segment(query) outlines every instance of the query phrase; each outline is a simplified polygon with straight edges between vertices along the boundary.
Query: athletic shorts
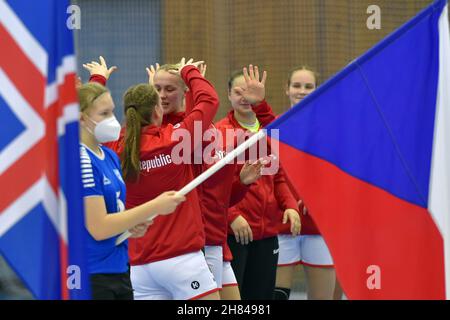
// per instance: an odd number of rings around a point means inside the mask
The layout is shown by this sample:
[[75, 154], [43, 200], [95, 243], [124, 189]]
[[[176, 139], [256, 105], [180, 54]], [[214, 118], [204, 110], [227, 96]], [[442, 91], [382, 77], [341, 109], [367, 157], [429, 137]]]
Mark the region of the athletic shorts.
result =
[[130, 280], [130, 272], [115, 274], [90, 274], [91, 291], [91, 295], [93, 300], [133, 300], [133, 293], [132, 286]]
[[216, 282], [218, 288], [222, 288], [223, 268], [223, 257], [222, 246], [205, 246], [204, 248], [205, 258], [208, 266], [210, 270], [213, 275]]
[[326, 244], [322, 236], [318, 235], [304, 235], [300, 236], [284, 235], [278, 235], [279, 248], [278, 266], [286, 266], [290, 265], [303, 264], [307, 266], [318, 267], [334, 267], [333, 260]]
[[231, 286], [238, 286], [238, 284], [233, 270], [231, 264], [232, 263], [228, 261], [224, 261], [223, 264], [222, 284], [222, 287]]
[[212, 274], [209, 269], [202, 251], [197, 252], [190, 253], [164, 260], [154, 262], [143, 265], [131, 266], [131, 280], [134, 291], [134, 300], [195, 300], [219, 290]]

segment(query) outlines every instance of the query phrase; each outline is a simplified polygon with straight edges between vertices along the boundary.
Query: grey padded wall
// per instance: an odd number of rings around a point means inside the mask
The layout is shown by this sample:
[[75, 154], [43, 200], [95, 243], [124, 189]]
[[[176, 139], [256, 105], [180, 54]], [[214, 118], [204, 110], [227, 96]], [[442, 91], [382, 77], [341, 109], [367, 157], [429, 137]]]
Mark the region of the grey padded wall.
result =
[[128, 87], [136, 83], [147, 82], [146, 66], [161, 61], [161, 42], [160, 38], [161, 30], [161, 9], [160, 0], [73, 0], [72, 4], [78, 5], [81, 10], [81, 29], [75, 31], [75, 47], [78, 65], [78, 73], [84, 82], [88, 80], [89, 76], [88, 72], [81, 67], [83, 63], [98, 59], [98, 55], [103, 55], [107, 61], [108, 65], [117, 65], [119, 69], [111, 77], [107, 85], [111, 91], [116, 107], [115, 111], [120, 122], [123, 118], [122, 105], [122, 95]]

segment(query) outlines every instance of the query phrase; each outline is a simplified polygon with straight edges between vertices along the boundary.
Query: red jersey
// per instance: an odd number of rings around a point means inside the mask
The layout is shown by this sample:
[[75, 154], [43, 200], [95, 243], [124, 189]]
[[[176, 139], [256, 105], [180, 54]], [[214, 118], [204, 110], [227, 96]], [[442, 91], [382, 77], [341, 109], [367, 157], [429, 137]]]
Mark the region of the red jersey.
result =
[[[227, 165], [202, 183], [196, 189], [200, 203], [199, 204], [205, 228], [205, 244], [210, 246], [215, 245], [220, 245], [226, 237], [226, 230], [227, 226], [226, 211], [229, 207], [231, 183], [229, 180], [231, 168], [231, 178], [233, 178], [235, 169], [233, 165]], [[214, 164], [205, 164], [203, 157], [203, 148], [199, 149], [201, 157], [191, 157], [193, 162], [192, 166], [194, 177], [198, 176], [207, 169]], [[178, 112], [165, 115], [163, 119], [163, 126], [171, 125], [175, 125], [183, 120], [185, 116], [185, 112]], [[193, 98], [189, 90], [186, 95], [186, 111], [192, 110]], [[220, 156], [218, 153], [214, 160], [219, 160]], [[215, 130], [214, 126], [210, 126], [208, 130]], [[207, 147], [207, 144], [204, 142], [201, 147]], [[193, 161], [200, 161], [197, 164]], [[213, 199], [212, 206], [210, 199]]]
[[[197, 187], [197, 192], [199, 196], [201, 210], [205, 227], [205, 244], [211, 246], [217, 246], [221, 245], [226, 241], [228, 224], [227, 215], [228, 208], [243, 199], [243, 198], [249, 187], [242, 184], [239, 177], [240, 169], [235, 162], [225, 166]], [[195, 176], [199, 175], [225, 156], [227, 148], [227, 143], [224, 135], [222, 135], [223, 140], [221, 145], [222, 147], [217, 154], [211, 153], [210, 155], [214, 162], [210, 164], [205, 163], [203, 157], [203, 149], [201, 149], [199, 160], [200, 164], [193, 164], [193, 171]], [[262, 123], [269, 123], [274, 117], [271, 107], [264, 101], [253, 107], [253, 109]], [[169, 114], [164, 116], [163, 125], [174, 124], [181, 122], [185, 114], [181, 112]], [[189, 90], [186, 95], [186, 113], [193, 108], [193, 96]], [[216, 137], [220, 137], [217, 129], [213, 125], [209, 128], [215, 137], [210, 140], [214, 143]], [[202, 143], [204, 148], [208, 147], [210, 141]]]
[[[140, 154], [140, 171], [139, 180], [135, 182], [126, 181], [127, 190], [126, 207], [132, 208], [153, 199], [163, 192], [171, 190], [179, 190], [194, 179], [192, 164], [174, 164], [171, 156], [172, 148], [180, 142], [171, 140], [172, 133], [178, 130], [185, 129], [189, 131], [193, 140], [194, 138], [194, 121], [202, 121], [202, 132], [209, 127], [217, 111], [219, 103], [217, 95], [213, 87], [200, 73], [196, 67], [188, 66], [182, 69], [181, 76], [193, 94], [194, 108], [177, 126], [171, 124], [161, 127], [150, 125], [143, 128], [141, 133]], [[129, 240], [130, 265], [140, 265], [165, 259], [200, 250], [205, 244], [204, 226], [201, 215], [197, 190], [193, 190], [186, 197], [186, 201], [179, 205], [175, 212], [166, 216], [157, 216], [144, 237]], [[123, 151], [124, 135], [125, 127], [118, 141], [109, 146], [119, 154]], [[192, 150], [196, 149], [192, 139]]]
[[[206, 244], [220, 246], [227, 239], [228, 221], [228, 209], [238, 203], [244, 198], [250, 186], [243, 185], [240, 180], [240, 171], [242, 166], [237, 165], [236, 160], [224, 167], [203, 183], [202, 189], [201, 207], [205, 222]], [[271, 107], [264, 101], [259, 104], [252, 107], [257, 117], [262, 124], [266, 124], [273, 115]], [[218, 161], [226, 155], [227, 149], [235, 147], [233, 141], [226, 141], [226, 133], [218, 128], [214, 129], [220, 132], [222, 151], [215, 155], [215, 159]], [[203, 170], [208, 169], [211, 165], [203, 164]]]
[[233, 256], [228, 244], [226, 240], [222, 245], [223, 253], [223, 261], [226, 262], [231, 262], [233, 260]]
[[[228, 224], [231, 224], [240, 214], [246, 219], [252, 229], [254, 241], [274, 236], [278, 234], [277, 226], [283, 211], [289, 208], [297, 210], [298, 206], [285, 180], [283, 172], [282, 171], [272, 176], [265, 175], [252, 184], [242, 200], [228, 210]], [[244, 130], [234, 117], [234, 113], [232, 110], [225, 118], [216, 123], [216, 127], [223, 132], [227, 130]], [[230, 227], [227, 233], [233, 234]], [[261, 124], [266, 124], [266, 121]]]

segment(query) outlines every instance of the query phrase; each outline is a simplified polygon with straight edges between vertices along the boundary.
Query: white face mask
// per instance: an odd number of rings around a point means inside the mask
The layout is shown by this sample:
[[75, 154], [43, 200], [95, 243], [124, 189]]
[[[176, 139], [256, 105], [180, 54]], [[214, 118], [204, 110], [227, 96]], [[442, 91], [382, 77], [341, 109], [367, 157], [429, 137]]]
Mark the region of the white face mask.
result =
[[94, 134], [87, 126], [86, 129], [92, 134], [93, 134], [96, 139], [99, 143], [103, 143], [107, 142], [116, 141], [119, 139], [121, 128], [121, 126], [114, 115], [112, 117], [105, 119], [100, 122], [96, 122], [88, 117], [87, 118], [97, 126], [94, 129]]

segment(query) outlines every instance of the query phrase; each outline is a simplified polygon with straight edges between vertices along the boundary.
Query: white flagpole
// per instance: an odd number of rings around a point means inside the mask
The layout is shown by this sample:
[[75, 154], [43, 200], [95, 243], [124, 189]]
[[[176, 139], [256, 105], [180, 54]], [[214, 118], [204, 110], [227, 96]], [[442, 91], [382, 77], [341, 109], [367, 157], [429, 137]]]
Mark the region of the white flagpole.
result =
[[[186, 195], [211, 176], [227, 164], [234, 160], [238, 156], [262, 138], [265, 137], [265, 130], [260, 130], [243, 143], [229, 153], [222, 159], [216, 163], [211, 167], [193, 180], [180, 190], [177, 192], [182, 195]], [[116, 245], [118, 245], [130, 237], [132, 233], [125, 231], [116, 241]], [[158, 215], [156, 214], [147, 220], [151, 221]]]

